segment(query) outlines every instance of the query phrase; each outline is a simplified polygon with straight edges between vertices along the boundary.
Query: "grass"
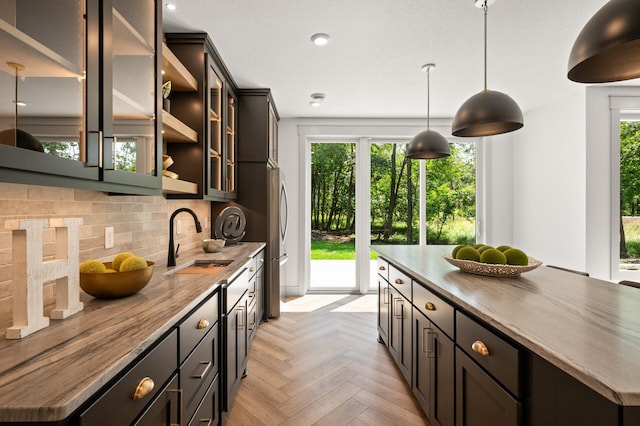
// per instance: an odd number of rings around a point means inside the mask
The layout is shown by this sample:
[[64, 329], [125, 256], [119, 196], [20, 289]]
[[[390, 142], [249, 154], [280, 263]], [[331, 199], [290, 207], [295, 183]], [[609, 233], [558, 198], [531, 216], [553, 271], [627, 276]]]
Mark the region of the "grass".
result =
[[[314, 238], [319, 238], [311, 240], [311, 260], [355, 260], [355, 246], [354, 235], [350, 239], [342, 237], [337, 239], [327, 238], [322, 238], [324, 234], [314, 231]], [[457, 219], [446, 224], [441, 237], [438, 242], [429, 241], [430, 244], [475, 244], [475, 221], [471, 221], [466, 219]], [[406, 244], [406, 227], [399, 225], [394, 227], [394, 233], [390, 239], [389, 244]], [[377, 253], [371, 251], [370, 257], [371, 261], [377, 259]], [[377, 235], [373, 235], [371, 240], [376, 244], [381, 242], [373, 241]], [[433, 229], [431, 224], [429, 229]]]

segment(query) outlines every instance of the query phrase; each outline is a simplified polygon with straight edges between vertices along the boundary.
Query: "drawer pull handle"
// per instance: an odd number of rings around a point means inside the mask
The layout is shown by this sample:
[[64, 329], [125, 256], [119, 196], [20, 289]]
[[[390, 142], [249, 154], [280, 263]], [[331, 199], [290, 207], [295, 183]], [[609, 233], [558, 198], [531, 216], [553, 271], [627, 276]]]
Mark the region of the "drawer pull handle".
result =
[[153, 391], [155, 385], [153, 380], [148, 377], [144, 377], [137, 385], [132, 398], [134, 400], [142, 399], [143, 398]]
[[431, 302], [427, 302], [425, 305], [425, 309], [427, 309], [429, 311], [436, 311], [436, 306]]
[[249, 270], [250, 272], [254, 272], [255, 270], [255, 268], [254, 267], [250, 267]]
[[204, 329], [208, 327], [210, 323], [209, 322], [209, 321], [205, 319], [201, 319], [198, 323], [197, 325], [197, 329]]
[[399, 278], [398, 277], [395, 281], [396, 284], [403, 284], [403, 280]]
[[389, 288], [388, 286], [383, 288], [383, 303], [388, 305], [390, 303], [389, 298]]
[[200, 365], [206, 365], [206, 366], [202, 373], [199, 375], [196, 374], [192, 375], [192, 379], [193, 378], [201, 379], [204, 378], [211, 367], [212, 366], [212, 362], [210, 361], [202, 361], [201, 360]]
[[183, 390], [181, 389], [168, 389], [168, 392], [177, 393], [178, 395], [179, 400], [178, 405], [178, 413], [177, 417], [178, 419], [178, 423], [171, 423], [170, 426], [181, 426], [182, 413], [183, 409]]
[[259, 261], [260, 263], [264, 263], [264, 258], [260, 258]]
[[379, 266], [379, 270], [384, 271], [386, 270], [385, 266], [381, 265]]
[[397, 298], [396, 300], [395, 298], [395, 307], [394, 305], [395, 310], [394, 314], [394, 318], [402, 320], [404, 316], [404, 306], [403, 302], [401, 298]]
[[490, 354], [488, 348], [484, 342], [480, 341], [475, 341], [472, 345], [472, 350], [478, 353], [483, 356], [489, 356]]
[[212, 419], [199, 419], [199, 423], [205, 424], [205, 426], [211, 426], [212, 422]]

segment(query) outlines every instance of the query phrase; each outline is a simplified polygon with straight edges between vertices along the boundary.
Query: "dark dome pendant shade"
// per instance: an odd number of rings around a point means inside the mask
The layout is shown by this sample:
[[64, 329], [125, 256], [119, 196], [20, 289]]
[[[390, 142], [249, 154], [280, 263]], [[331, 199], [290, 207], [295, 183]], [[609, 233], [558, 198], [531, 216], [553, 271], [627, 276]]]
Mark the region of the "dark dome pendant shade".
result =
[[524, 124], [523, 115], [517, 103], [509, 96], [501, 92], [488, 90], [487, 86], [487, 1], [479, 2], [484, 10], [484, 90], [470, 97], [456, 112], [452, 125], [452, 135], [460, 137], [483, 137], [511, 132], [522, 128]]
[[610, 0], [588, 21], [578, 36], [571, 51], [568, 63], [568, 72], [567, 76], [570, 80], [583, 83], [602, 83], [626, 80], [640, 77], [640, 0]]
[[414, 137], [407, 146], [407, 157], [411, 159], [435, 159], [450, 156], [451, 154], [449, 143], [446, 138], [439, 133], [429, 129], [430, 112], [429, 109], [430, 98], [429, 87], [429, 78], [430, 72], [436, 65], [431, 63], [422, 66], [422, 70], [427, 73], [427, 129]]

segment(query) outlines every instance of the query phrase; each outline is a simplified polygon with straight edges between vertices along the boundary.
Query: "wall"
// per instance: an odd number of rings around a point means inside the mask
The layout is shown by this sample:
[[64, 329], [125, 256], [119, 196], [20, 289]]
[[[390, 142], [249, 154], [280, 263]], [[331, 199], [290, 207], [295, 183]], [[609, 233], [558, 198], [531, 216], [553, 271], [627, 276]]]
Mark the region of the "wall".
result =
[[513, 133], [513, 244], [526, 250], [528, 254], [548, 264], [554, 264], [578, 270], [586, 270], [585, 246], [586, 216], [585, 212], [587, 183], [586, 164], [586, 106], [585, 90], [582, 89], [542, 107], [526, 112], [524, 129]]
[[[155, 262], [166, 264], [169, 233], [169, 217], [174, 210], [181, 207], [189, 207], [195, 211], [204, 229], [201, 234], [196, 234], [193, 219], [187, 214], [181, 214], [175, 218], [181, 221], [182, 233], [175, 236], [175, 242], [181, 244], [181, 251], [199, 247], [200, 240], [209, 236], [210, 202], [183, 200], [167, 200], [161, 196], [148, 196], [110, 195], [100, 192], [85, 190], [4, 183], [0, 183], [0, 307], [10, 307], [12, 303], [5, 303], [12, 295], [12, 236], [10, 231], [4, 231], [4, 221], [14, 219], [45, 219], [61, 217], [81, 217], [85, 221], [80, 231], [80, 261], [91, 259], [110, 261], [118, 252], [129, 251]], [[53, 229], [46, 229], [44, 236], [44, 260], [52, 259], [55, 252], [55, 234]], [[114, 226], [114, 248], [104, 250], [104, 230], [106, 226]], [[46, 285], [45, 304], [53, 297], [55, 285]]]

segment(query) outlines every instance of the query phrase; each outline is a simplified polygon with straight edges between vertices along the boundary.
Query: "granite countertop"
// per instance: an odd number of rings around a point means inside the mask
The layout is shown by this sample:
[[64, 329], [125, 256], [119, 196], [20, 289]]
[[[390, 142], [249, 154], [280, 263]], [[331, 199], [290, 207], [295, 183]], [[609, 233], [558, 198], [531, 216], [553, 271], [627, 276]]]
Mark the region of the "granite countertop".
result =
[[443, 259], [442, 255], [451, 251], [450, 246], [372, 246], [379, 254], [460, 307], [476, 316], [618, 405], [640, 406], [640, 290], [543, 266], [514, 278], [493, 278], [464, 273]]
[[[208, 254], [199, 249], [179, 254], [177, 267], [168, 268], [160, 262], [156, 263], [153, 277], [147, 286], [136, 294], [126, 298], [110, 300], [95, 299], [81, 291], [81, 300], [84, 304], [84, 310], [64, 320], [51, 320], [50, 326], [20, 340], [10, 340], [0, 337], [0, 421], [51, 421], [64, 419], [73, 413], [84, 402], [170, 329], [210, 294], [213, 289], [233, 279], [262, 247], [264, 243], [242, 243], [237, 245], [226, 247], [217, 253]], [[235, 260], [218, 274], [204, 275], [171, 274], [170, 272], [198, 259]], [[0, 325], [4, 328], [11, 323], [11, 316], [0, 318]]]

